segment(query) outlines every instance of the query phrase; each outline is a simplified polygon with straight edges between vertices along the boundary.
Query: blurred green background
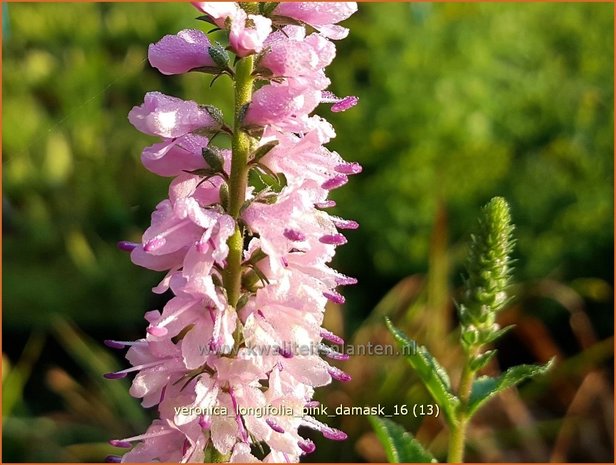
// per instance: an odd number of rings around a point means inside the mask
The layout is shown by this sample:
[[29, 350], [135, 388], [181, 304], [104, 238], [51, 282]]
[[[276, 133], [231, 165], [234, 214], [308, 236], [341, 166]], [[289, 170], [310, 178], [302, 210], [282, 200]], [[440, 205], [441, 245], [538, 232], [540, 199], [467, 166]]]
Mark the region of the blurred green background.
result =
[[[613, 461], [613, 5], [580, 3], [494, 4], [362, 3], [358, 13], [344, 24], [352, 29], [349, 38], [338, 44], [338, 58], [329, 70], [335, 94], [360, 96], [360, 106], [341, 114], [318, 111], [332, 121], [339, 135], [330, 147], [364, 166], [364, 172], [334, 194], [338, 204], [335, 213], [361, 222], [337, 256], [336, 268], [359, 279], [359, 285], [344, 291], [348, 303], [330, 308], [327, 325], [353, 342], [388, 341], [381, 318], [385, 315], [441, 357], [456, 379], [455, 313], [465, 241], [482, 204], [497, 194], [510, 201], [517, 234], [515, 301], [500, 320], [518, 325], [503, 341], [492, 372], [520, 362], [542, 362], [557, 354], [560, 363], [548, 378], [503, 396], [477, 420], [469, 437], [469, 461]], [[162, 77], [146, 62], [147, 45], [184, 28], [208, 26], [194, 20], [197, 12], [187, 4], [3, 4], [3, 128], [3, 461], [99, 461], [114, 450], [104, 441], [143, 430], [152, 415], [127, 395], [128, 380], [104, 381], [100, 374], [125, 365], [121, 357], [101, 346], [104, 338], [131, 339], [141, 337], [144, 329], [143, 313], [165, 303], [149, 291], [161, 276], [136, 267], [114, 246], [118, 240], [139, 240], [154, 206], [165, 196], [168, 181], [149, 174], [139, 163], [140, 150], [154, 141], [129, 125], [126, 115], [152, 89], [230, 109], [229, 81], [224, 77], [211, 86], [202, 74]], [[357, 357], [341, 366], [354, 375], [354, 382], [321, 389], [320, 398], [328, 404], [369, 405], [425, 401], [427, 397], [401, 360]], [[385, 457], [365, 418], [349, 417], [333, 420], [351, 435], [344, 447], [316, 438], [318, 447], [309, 461], [383, 461]], [[439, 420], [399, 419], [442, 459], [448, 438]]]

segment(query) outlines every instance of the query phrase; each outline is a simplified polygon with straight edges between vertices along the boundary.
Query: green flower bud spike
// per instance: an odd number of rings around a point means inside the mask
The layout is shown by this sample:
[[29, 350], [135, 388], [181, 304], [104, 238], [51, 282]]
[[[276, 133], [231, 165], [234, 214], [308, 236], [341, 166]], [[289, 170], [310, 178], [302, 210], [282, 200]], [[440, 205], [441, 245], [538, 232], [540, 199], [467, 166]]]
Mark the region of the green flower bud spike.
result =
[[508, 204], [503, 198], [495, 197], [482, 209], [476, 233], [471, 235], [470, 247], [466, 262], [466, 276], [463, 302], [458, 306], [461, 323], [461, 342], [468, 353], [480, 352], [482, 346], [495, 340], [510, 328], [502, 330], [496, 322], [496, 315], [508, 303], [507, 290], [510, 281], [512, 269], [510, 255], [514, 246], [513, 234], [514, 227], [511, 223], [511, 217]]
[[[544, 365], [523, 365], [513, 366], [497, 377], [476, 376], [496, 354], [495, 350], [485, 350], [485, 346], [502, 336], [510, 327], [500, 328], [496, 320], [497, 315], [508, 303], [507, 291], [512, 271], [510, 255], [514, 245], [512, 223], [508, 204], [503, 198], [495, 197], [481, 211], [477, 231], [471, 238], [466, 267], [463, 302], [458, 305], [460, 320], [460, 340], [464, 353], [463, 367], [457, 391], [453, 390], [447, 374], [444, 369], [428, 351], [426, 347], [420, 346], [416, 353], [405, 357], [436, 403], [441, 407], [446, 422], [450, 429], [449, 447], [447, 461], [451, 463], [462, 463], [464, 456], [466, 431], [474, 414], [491, 399], [501, 392], [535, 376], [544, 374], [552, 367], [553, 360]], [[418, 441], [402, 428], [389, 420], [372, 417], [373, 426], [391, 461], [412, 463], [425, 462], [435, 462], [434, 458]], [[402, 349], [408, 348], [412, 341], [386, 318], [387, 326]]]
[[463, 302], [458, 305], [461, 329], [460, 340], [465, 353], [465, 361], [457, 393], [460, 401], [457, 413], [457, 421], [453, 424], [449, 448], [448, 462], [456, 463], [463, 461], [466, 429], [471, 418], [484, 403], [503, 390], [516, 385], [525, 379], [545, 373], [551, 367], [552, 361], [543, 366], [523, 365], [512, 367], [496, 379], [483, 376], [476, 379], [476, 375], [496, 354], [495, 350], [485, 350], [485, 345], [495, 341], [512, 327], [501, 328], [496, 321], [497, 314], [504, 308], [509, 301], [507, 290], [511, 277], [512, 263], [510, 256], [514, 246], [513, 231], [509, 206], [503, 198], [495, 197], [482, 209], [476, 233], [472, 235], [467, 260]]

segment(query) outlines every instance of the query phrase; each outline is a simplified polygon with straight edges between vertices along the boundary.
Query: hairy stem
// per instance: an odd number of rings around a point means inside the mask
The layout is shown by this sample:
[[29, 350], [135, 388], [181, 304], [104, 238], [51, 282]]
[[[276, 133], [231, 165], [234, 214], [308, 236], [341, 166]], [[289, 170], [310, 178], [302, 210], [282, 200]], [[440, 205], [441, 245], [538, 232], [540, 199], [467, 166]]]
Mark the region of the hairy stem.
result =
[[460, 400], [460, 404], [457, 421], [452, 427], [447, 460], [450, 463], [463, 463], [465, 448], [466, 431], [469, 419], [467, 413], [467, 409], [472, 387], [476, 372], [471, 369], [471, 365], [472, 356], [467, 354], [458, 389], [458, 396]]
[[[254, 78], [252, 76], [254, 64], [253, 55], [240, 59], [237, 63], [235, 73], [235, 97], [234, 122], [232, 144], [232, 157], [229, 187], [229, 208], [228, 212], [236, 221], [239, 217], [240, 210], [245, 198], [248, 179], [248, 158], [250, 150], [250, 139], [248, 134], [241, 129], [243, 109], [246, 104], [250, 102], [252, 95]], [[241, 284], [241, 265], [243, 250], [243, 232], [238, 223], [234, 232], [228, 241], [229, 252], [223, 278], [229, 304], [235, 307], [240, 296]]]

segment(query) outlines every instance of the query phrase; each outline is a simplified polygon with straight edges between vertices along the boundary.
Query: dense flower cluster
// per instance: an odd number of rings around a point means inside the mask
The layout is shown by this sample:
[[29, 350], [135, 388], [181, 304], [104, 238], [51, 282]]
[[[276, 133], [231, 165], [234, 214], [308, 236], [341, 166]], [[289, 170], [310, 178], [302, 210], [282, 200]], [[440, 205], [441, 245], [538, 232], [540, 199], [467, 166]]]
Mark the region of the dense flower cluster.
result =
[[[249, 4], [218, 2], [193, 4], [205, 15], [205, 20], [228, 32], [230, 50], [241, 60], [251, 59], [250, 85], [259, 84], [248, 104], [236, 111], [233, 128], [226, 125], [219, 109], [150, 91], [141, 105], [133, 108], [128, 119], [140, 131], [163, 139], [142, 151], [144, 167], [161, 176], [173, 176], [168, 198], [158, 204], [140, 243], [120, 242], [135, 264], [167, 274], [153, 292], [172, 291], [174, 296], [161, 311], [146, 312], [147, 336], [134, 342], [106, 341], [111, 348], [129, 348], [126, 357], [133, 367], [105, 375], [113, 379], [136, 373], [129, 393], [141, 399], [143, 407], [158, 407], [159, 416], [142, 436], [112, 441], [118, 447], [132, 448], [118, 460], [126, 462], [202, 462], [206, 460], [295, 462], [316, 447], [298, 433], [302, 426], [320, 431], [327, 439], [342, 440], [347, 435], [305, 414], [304, 407], [312, 405], [313, 388], [351, 377], [322, 359], [321, 354], [336, 361], [346, 358], [324, 342], [342, 343], [342, 339], [321, 327], [326, 301], [345, 302], [335, 288], [356, 282], [328, 267], [337, 246], [347, 242], [340, 230], [357, 228], [356, 222], [329, 215], [324, 209], [335, 204], [327, 195], [362, 169], [324, 147], [335, 135], [332, 125], [312, 113], [320, 103], [332, 103], [332, 111], [342, 111], [358, 103], [355, 97], [339, 98], [326, 91], [330, 83], [324, 72], [335, 56], [333, 40], [344, 38], [349, 31], [337, 24], [356, 11], [356, 3], [271, 3]], [[240, 85], [225, 49], [199, 30], [184, 30], [149, 46], [149, 63], [166, 76], [193, 71], [230, 75]], [[248, 144], [244, 188], [239, 190], [233, 180], [240, 132]], [[240, 236], [239, 295], [235, 299], [230, 290], [233, 234]], [[209, 142], [218, 133], [234, 137], [234, 151], [219, 149]], [[242, 195], [239, 213], [229, 210], [229, 196]], [[298, 351], [298, 347], [319, 349]]]

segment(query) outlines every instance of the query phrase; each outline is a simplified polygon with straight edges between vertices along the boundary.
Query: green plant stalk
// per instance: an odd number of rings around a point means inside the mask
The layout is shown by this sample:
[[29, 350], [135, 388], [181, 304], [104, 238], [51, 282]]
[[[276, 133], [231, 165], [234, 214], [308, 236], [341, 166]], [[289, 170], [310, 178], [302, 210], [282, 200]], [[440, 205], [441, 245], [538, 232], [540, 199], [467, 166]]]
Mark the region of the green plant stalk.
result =
[[464, 367], [462, 372], [458, 389], [458, 397], [460, 400], [460, 404], [456, 421], [451, 427], [451, 433], [450, 437], [447, 462], [451, 463], [462, 463], [464, 459], [466, 432], [469, 420], [470, 420], [467, 409], [472, 387], [476, 374], [471, 368], [471, 363], [474, 354], [467, 353], [465, 359]]
[[477, 233], [471, 236], [471, 243], [467, 263], [468, 278], [465, 283], [466, 292], [464, 301], [460, 308], [461, 330], [460, 339], [463, 343], [465, 358], [457, 395], [460, 401], [454, 420], [451, 425], [451, 432], [448, 455], [448, 463], [461, 463], [464, 459], [466, 432], [471, 415], [469, 402], [473, 386], [479, 368], [475, 363], [483, 351], [486, 341], [493, 341], [498, 335], [499, 326], [495, 323], [496, 315], [503, 307], [507, 300], [506, 290], [510, 277], [511, 271], [509, 255], [513, 247], [511, 218], [507, 202], [503, 198], [495, 197], [482, 208]]
[[[227, 264], [223, 272], [223, 282], [227, 295], [227, 301], [231, 306], [236, 307], [240, 296], [244, 237], [242, 229], [237, 221], [240, 215], [241, 207], [245, 200], [248, 181], [248, 159], [251, 147], [249, 135], [242, 128], [242, 121], [245, 105], [251, 101], [254, 81], [253, 73], [254, 63], [254, 57], [250, 55], [239, 60], [235, 66], [234, 99], [234, 120], [232, 142], [232, 150], [231, 169], [229, 183], [229, 201], [228, 214], [232, 216], [236, 222], [235, 230], [228, 240], [229, 252], [227, 256]], [[215, 447], [207, 446], [206, 451], [205, 461], [213, 463], [224, 463], [229, 461], [230, 454], [221, 454]]]
[[[241, 207], [245, 199], [248, 179], [248, 160], [250, 149], [250, 137], [241, 127], [243, 110], [245, 105], [251, 101], [254, 79], [252, 75], [254, 64], [254, 57], [250, 55], [237, 61], [235, 72], [235, 90], [234, 123], [232, 143], [232, 156], [229, 186], [229, 208], [228, 212], [236, 221], [239, 217]], [[241, 285], [241, 266], [243, 250], [243, 231], [237, 223], [235, 230], [228, 241], [229, 251], [227, 258], [227, 265], [223, 273], [223, 281], [227, 294], [228, 303], [234, 307], [236, 306], [240, 295]]]

